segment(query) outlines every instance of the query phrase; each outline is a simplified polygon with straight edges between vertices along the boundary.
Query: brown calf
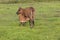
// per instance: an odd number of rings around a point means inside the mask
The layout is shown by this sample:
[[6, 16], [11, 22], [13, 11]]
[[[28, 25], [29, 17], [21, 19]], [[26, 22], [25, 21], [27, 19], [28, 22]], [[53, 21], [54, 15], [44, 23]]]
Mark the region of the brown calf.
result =
[[34, 11], [35, 11], [33, 7], [29, 7], [24, 9], [23, 8], [19, 8], [17, 12], [18, 17], [19, 15], [19, 20], [22, 25], [26, 24], [24, 23], [28, 21], [29, 21], [30, 27], [33, 27], [34, 25]]

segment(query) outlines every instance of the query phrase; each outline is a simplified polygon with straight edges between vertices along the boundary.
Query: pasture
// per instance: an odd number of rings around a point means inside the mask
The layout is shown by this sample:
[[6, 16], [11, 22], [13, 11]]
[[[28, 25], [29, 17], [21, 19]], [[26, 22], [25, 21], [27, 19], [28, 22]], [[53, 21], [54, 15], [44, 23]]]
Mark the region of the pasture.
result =
[[[30, 3], [14, 4], [0, 4], [0, 40], [60, 40], [60, 3], [58, 2], [48, 2], [50, 3], [46, 2], [41, 2], [37, 3], [38, 2], [34, 3], [31, 3], [34, 5], [30, 5]], [[19, 26], [19, 22], [18, 17], [16, 14], [16, 12], [19, 7], [20, 6], [24, 8], [26, 7], [33, 6], [34, 7], [36, 12], [35, 13], [35, 25], [33, 29], [30, 29], [29, 23], [25, 24], [27, 25], [23, 27], [24, 26]]]

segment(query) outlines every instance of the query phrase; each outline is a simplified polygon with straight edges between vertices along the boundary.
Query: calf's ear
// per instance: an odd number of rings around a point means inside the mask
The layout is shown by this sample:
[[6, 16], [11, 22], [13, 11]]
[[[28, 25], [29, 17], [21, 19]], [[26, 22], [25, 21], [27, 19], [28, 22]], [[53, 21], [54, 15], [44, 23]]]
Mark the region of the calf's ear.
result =
[[21, 6], [18, 10], [18, 11], [22, 10]]

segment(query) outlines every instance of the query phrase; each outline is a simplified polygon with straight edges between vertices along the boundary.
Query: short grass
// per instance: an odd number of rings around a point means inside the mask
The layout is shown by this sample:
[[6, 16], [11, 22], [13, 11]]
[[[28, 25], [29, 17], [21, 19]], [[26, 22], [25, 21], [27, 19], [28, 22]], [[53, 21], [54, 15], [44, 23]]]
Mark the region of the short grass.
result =
[[[0, 40], [60, 40], [60, 2], [52, 2], [48, 3], [44, 2], [41, 2], [37, 3], [30, 3], [32, 4], [28, 3], [16, 4], [0, 4]], [[26, 26], [22, 27], [24, 26], [19, 26], [19, 22], [18, 17], [16, 14], [16, 12], [19, 7], [24, 7], [22, 8], [29, 7], [30, 6], [33, 6], [35, 9], [35, 25], [33, 29], [30, 29], [30, 27], [28, 23], [27, 22]]]

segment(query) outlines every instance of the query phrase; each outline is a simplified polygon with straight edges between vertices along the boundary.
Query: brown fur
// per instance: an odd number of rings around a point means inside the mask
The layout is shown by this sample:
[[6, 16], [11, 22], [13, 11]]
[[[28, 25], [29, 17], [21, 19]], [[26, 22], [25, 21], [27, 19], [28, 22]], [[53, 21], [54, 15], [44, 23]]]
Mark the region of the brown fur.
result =
[[34, 11], [35, 11], [33, 7], [29, 7], [24, 9], [23, 8], [19, 8], [17, 12], [17, 14], [19, 17], [19, 19], [21, 23], [25, 23], [25, 22], [29, 21], [31, 28], [34, 24]]

